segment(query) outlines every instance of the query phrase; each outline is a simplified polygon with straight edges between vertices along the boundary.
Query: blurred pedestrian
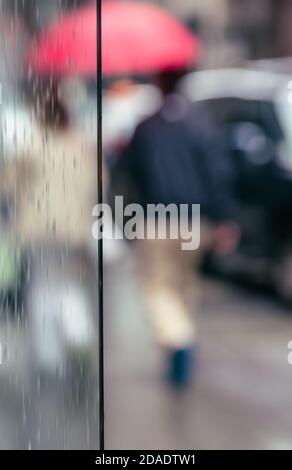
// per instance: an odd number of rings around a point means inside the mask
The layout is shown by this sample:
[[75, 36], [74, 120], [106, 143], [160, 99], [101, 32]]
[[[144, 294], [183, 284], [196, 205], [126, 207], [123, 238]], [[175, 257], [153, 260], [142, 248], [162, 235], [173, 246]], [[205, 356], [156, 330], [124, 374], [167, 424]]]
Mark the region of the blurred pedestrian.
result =
[[[113, 184], [119, 192], [123, 191], [127, 201], [140, 203], [145, 209], [148, 204], [179, 204], [200, 204], [201, 216], [201, 241], [199, 250], [185, 251], [181, 249], [182, 238], [172, 239], [168, 233], [166, 239], [160, 239], [157, 232], [154, 240], [145, 238], [137, 243], [138, 254], [144, 277], [144, 283], [149, 314], [158, 341], [167, 348], [169, 355], [169, 375], [172, 382], [179, 385], [187, 383], [191, 378], [191, 371], [195, 364], [197, 347], [197, 336], [196, 317], [199, 305], [199, 271], [200, 261], [207, 248], [215, 243], [218, 250], [230, 250], [235, 246], [238, 236], [237, 229], [231, 221], [233, 206], [230, 188], [231, 178], [221, 143], [212, 127], [209, 119], [203, 110], [188, 103], [176, 90], [176, 85], [184, 74], [184, 70], [162, 72], [157, 78], [157, 82], [164, 96], [163, 103], [159, 111], [138, 126], [132, 139], [126, 150], [120, 157], [113, 174]], [[147, 224], [156, 222], [148, 220]]]
[[25, 295], [25, 309], [29, 320], [33, 358], [36, 363], [37, 368], [49, 372], [61, 371], [65, 364], [67, 350], [83, 352], [89, 350], [93, 343], [93, 314], [90, 285], [94, 286], [94, 267], [95, 263], [88, 249], [91, 239], [92, 209], [96, 201], [96, 154], [94, 149], [70, 122], [68, 114], [60, 96], [58, 82], [52, 79], [47, 82], [35, 81], [29, 89], [29, 96], [33, 105], [32, 120], [34, 124], [27, 135], [26, 152], [5, 164], [1, 173], [2, 182], [1, 192], [10, 202], [11, 207], [9, 224], [11, 236], [26, 256], [28, 277]]

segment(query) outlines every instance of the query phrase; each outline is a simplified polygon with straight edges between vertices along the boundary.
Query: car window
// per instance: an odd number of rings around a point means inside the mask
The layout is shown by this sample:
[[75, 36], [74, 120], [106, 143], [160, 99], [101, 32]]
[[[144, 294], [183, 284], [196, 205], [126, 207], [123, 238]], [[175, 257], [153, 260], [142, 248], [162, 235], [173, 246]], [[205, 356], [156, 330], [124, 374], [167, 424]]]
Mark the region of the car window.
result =
[[204, 101], [204, 104], [217, 125], [221, 128], [229, 124], [243, 122], [249, 122], [262, 127], [266, 135], [276, 143], [283, 139], [283, 133], [276, 112], [275, 108], [273, 103], [268, 101], [262, 101], [233, 98], [219, 98]]

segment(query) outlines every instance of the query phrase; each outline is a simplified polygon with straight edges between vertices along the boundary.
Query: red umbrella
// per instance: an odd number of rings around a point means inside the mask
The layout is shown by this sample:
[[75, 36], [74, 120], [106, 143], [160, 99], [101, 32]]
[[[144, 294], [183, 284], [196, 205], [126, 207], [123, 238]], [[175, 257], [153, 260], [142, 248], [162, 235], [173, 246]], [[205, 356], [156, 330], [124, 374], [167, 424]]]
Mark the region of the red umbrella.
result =
[[[103, 3], [102, 12], [102, 37], [103, 71], [105, 75], [132, 73], [145, 73], [188, 66], [198, 59], [200, 51], [200, 44], [198, 39], [175, 19], [159, 7], [152, 5], [127, 1], [117, 1], [109, 0]], [[91, 5], [84, 8], [74, 10], [43, 33], [40, 38], [31, 44], [27, 53], [26, 62], [33, 72], [46, 74], [50, 73], [61, 74], [75, 73], [93, 76], [96, 72], [96, 5]]]

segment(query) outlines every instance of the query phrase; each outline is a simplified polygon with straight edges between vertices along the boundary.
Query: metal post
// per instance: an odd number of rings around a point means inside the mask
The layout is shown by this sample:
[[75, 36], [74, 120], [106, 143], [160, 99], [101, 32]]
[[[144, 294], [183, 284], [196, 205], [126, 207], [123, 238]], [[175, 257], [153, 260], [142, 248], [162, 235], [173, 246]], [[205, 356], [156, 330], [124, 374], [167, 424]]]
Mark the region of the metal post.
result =
[[[98, 305], [99, 327], [99, 446], [100, 450], [104, 450], [104, 335], [103, 294], [103, 239], [101, 236], [98, 241], [97, 279], [98, 283]], [[97, 0], [97, 140], [98, 144], [97, 153], [97, 203], [102, 205], [103, 199], [103, 173], [102, 169], [103, 165], [102, 148], [102, 49], [101, 20], [102, 0]]]

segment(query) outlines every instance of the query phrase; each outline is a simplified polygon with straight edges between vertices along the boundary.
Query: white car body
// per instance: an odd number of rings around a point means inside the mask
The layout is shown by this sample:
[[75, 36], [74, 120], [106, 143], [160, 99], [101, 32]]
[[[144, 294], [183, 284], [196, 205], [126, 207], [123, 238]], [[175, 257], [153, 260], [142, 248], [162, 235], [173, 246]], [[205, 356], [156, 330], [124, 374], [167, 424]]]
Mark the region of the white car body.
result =
[[226, 69], [210, 70], [191, 73], [181, 80], [179, 88], [182, 93], [192, 102], [198, 102], [215, 99], [226, 98], [236, 98], [244, 100], [267, 101], [273, 103], [275, 112], [284, 135], [284, 140], [281, 146], [278, 150], [279, 162], [285, 169], [292, 172], [292, 74], [270, 72], [262, 70], [246, 69], [235, 69]]

